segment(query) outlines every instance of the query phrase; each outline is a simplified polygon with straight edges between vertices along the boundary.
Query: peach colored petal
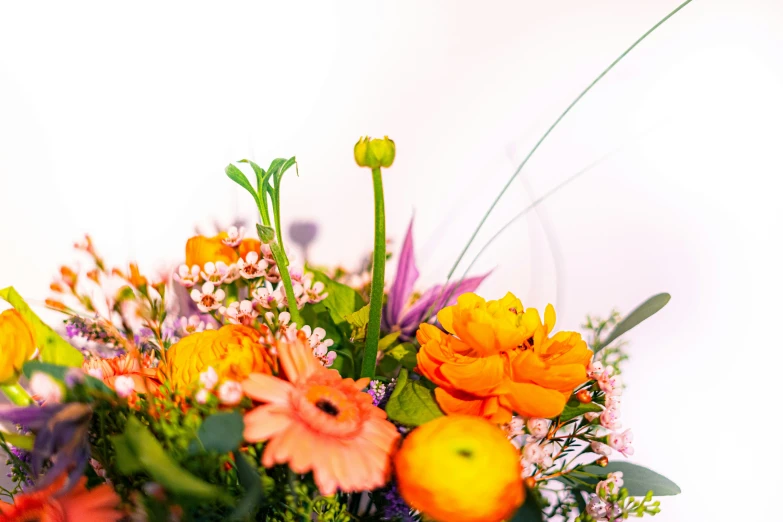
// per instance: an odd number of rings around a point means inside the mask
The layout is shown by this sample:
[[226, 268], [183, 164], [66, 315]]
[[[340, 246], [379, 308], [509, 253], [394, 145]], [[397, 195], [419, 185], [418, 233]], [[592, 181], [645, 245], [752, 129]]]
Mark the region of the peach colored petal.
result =
[[244, 420], [245, 426], [243, 436], [246, 441], [251, 442], [258, 442], [266, 440], [288, 428], [293, 420], [286, 411], [282, 411], [274, 405], [267, 405], [257, 407], [245, 415]]
[[[353, 385], [356, 389], [361, 390], [362, 390], [368, 386], [371, 380], [372, 379], [366, 377], [355, 381], [356, 382], [350, 382], [347, 384]], [[348, 381], [353, 381], [353, 379], [345, 379]]]
[[278, 347], [278, 355], [283, 371], [290, 382], [295, 382], [305, 379], [323, 367], [314, 357], [310, 348], [300, 338], [293, 342], [281, 343]]
[[255, 400], [261, 402], [265, 402], [277, 404], [288, 404], [293, 387], [290, 383], [279, 378], [264, 374], [256, 373], [251, 373], [246, 380], [242, 381], [242, 387], [245, 394]]

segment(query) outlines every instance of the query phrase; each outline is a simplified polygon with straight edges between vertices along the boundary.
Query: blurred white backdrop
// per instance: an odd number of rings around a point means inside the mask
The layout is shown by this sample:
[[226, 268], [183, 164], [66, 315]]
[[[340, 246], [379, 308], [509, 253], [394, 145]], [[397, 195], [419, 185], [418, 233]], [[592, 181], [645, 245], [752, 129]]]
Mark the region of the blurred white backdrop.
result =
[[[58, 265], [72, 260], [71, 243], [88, 231], [111, 263], [137, 260], [150, 271], [179, 261], [193, 226], [253, 216], [252, 201], [221, 173], [227, 163], [249, 156], [264, 165], [277, 156], [298, 156], [300, 177], [289, 175], [284, 182], [284, 219], [318, 218], [322, 229], [313, 250], [315, 262], [353, 264], [373, 244], [370, 172], [355, 167], [351, 148], [360, 134], [389, 135], [398, 143], [397, 161], [385, 174], [389, 234], [399, 239], [415, 210], [419, 264], [426, 283], [441, 280], [486, 208], [542, 132], [583, 87], [635, 39], [679, 3], [675, 0], [514, 2], [325, 1], [301, 3], [98, 2], [2, 3], [0, 9], [0, 287], [12, 284], [33, 301], [42, 302]], [[666, 290], [674, 296], [663, 312], [633, 332], [623, 422], [636, 432], [636, 460], [678, 481], [684, 494], [664, 501], [659, 521], [730, 520], [772, 500], [761, 443], [745, 435], [768, 430], [783, 348], [775, 331], [781, 311], [780, 191], [783, 102], [783, 5], [773, 1], [695, 0], [632, 53], [585, 98], [544, 144], [487, 223], [472, 251], [536, 196], [601, 158], [588, 172], [507, 231], [481, 258], [475, 271], [495, 269], [480, 293], [493, 298], [512, 289], [529, 305], [557, 304], [560, 328], [577, 328], [586, 312], [603, 314], [615, 305], [626, 312], [652, 294]], [[546, 226], [555, 237], [554, 257], [542, 231]]]

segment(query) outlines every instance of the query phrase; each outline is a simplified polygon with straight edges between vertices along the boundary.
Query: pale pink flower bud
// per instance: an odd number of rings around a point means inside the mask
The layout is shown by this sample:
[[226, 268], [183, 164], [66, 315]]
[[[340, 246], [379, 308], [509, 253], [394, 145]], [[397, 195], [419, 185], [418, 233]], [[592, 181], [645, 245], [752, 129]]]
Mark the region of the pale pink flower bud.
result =
[[549, 429], [549, 421], [545, 419], [532, 418], [527, 420], [527, 428], [532, 437], [537, 439], [541, 439], [546, 436]]
[[209, 391], [205, 388], [201, 388], [196, 394], [195, 399], [197, 403], [202, 404], [206, 404], [209, 398]]
[[238, 382], [229, 380], [219, 386], [217, 395], [222, 405], [232, 406], [238, 404], [241, 400], [243, 396], [242, 385]]
[[121, 397], [126, 398], [131, 396], [134, 392], [134, 381], [132, 377], [125, 375], [117, 376], [114, 382], [114, 388], [117, 394]]
[[594, 453], [601, 455], [607, 456], [611, 455], [612, 451], [611, 447], [607, 445], [597, 441], [593, 441], [591, 444], [591, 448]]
[[61, 385], [55, 381], [52, 377], [45, 373], [41, 372], [34, 372], [30, 381], [30, 388], [33, 395], [45, 404], [52, 404], [61, 403], [63, 396], [63, 389]]
[[208, 390], [212, 390], [216, 385], [218, 381], [218, 376], [214, 368], [210, 366], [205, 372], [200, 373], [199, 378], [200, 382], [204, 388]]

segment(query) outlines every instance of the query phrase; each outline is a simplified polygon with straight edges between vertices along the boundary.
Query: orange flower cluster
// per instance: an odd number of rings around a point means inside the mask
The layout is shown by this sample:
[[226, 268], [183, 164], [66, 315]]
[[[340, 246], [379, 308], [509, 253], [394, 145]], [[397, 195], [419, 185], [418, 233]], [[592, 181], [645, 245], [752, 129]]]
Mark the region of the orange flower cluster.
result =
[[480, 416], [497, 423], [509, 423], [514, 412], [524, 417], [551, 418], [561, 413], [574, 388], [587, 379], [586, 368], [593, 355], [579, 334], [574, 332], [560, 332], [550, 337], [555, 321], [555, 313], [551, 304], [546, 307], [543, 323], [537, 309], [524, 309], [520, 300], [510, 293], [498, 301], [488, 301], [470, 292], [459, 297], [456, 305], [445, 308], [438, 313], [438, 320], [448, 333], [428, 324], [422, 324], [417, 334], [421, 349], [418, 354], [418, 370], [439, 387], [434, 391], [437, 402], [446, 414], [457, 413]]
[[243, 239], [236, 249], [226, 245], [223, 241], [228, 235], [224, 232], [216, 236], [208, 237], [199, 235], [189, 238], [186, 244], [186, 253], [185, 264], [189, 266], [197, 265], [203, 267], [208, 262], [212, 262], [216, 263], [221, 261], [229, 265], [238, 261], [240, 257], [244, 258], [248, 252], [254, 251], [261, 254], [261, 245], [260, 241], [252, 238]]

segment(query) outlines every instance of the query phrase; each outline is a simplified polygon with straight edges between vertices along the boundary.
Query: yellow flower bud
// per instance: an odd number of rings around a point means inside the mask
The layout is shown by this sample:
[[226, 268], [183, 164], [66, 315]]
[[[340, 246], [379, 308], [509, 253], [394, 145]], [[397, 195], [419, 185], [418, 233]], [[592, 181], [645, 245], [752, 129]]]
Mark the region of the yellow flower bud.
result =
[[11, 309], [0, 313], [0, 383], [12, 381], [21, 370], [23, 364], [34, 354], [36, 345], [32, 334], [26, 322], [16, 310]]
[[387, 168], [391, 166], [395, 158], [396, 149], [394, 141], [385, 136], [384, 139], [364, 137], [359, 139], [354, 149], [355, 159], [358, 165], [362, 167], [374, 168], [378, 168], [382, 167]]

